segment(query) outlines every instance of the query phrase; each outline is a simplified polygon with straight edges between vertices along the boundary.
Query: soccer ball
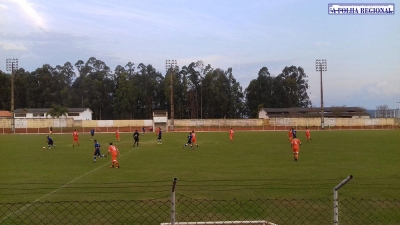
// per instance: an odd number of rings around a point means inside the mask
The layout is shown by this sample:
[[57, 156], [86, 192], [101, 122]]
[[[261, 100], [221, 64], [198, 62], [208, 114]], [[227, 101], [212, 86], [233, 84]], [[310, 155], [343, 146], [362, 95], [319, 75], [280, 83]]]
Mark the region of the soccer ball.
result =
[[45, 147], [42, 148], [45, 149]]

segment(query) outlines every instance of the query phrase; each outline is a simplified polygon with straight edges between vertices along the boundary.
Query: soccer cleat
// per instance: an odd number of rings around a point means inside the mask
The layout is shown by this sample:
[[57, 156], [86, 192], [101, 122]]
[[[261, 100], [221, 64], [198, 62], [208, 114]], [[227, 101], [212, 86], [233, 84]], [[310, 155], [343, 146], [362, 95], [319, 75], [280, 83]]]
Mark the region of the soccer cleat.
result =
[[118, 168], [117, 169], [121, 167], [117, 166], [114, 168]]
[[111, 165], [110, 168], [114, 168], [114, 165]]

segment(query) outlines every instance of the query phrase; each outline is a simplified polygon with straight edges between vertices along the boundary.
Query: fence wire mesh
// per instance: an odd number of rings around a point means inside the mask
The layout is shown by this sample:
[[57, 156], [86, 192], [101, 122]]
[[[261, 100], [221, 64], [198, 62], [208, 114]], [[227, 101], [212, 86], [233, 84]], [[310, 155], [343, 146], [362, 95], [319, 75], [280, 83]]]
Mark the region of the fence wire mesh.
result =
[[[0, 224], [12, 225], [17, 224], [107, 224], [154, 224], [169, 223], [171, 219], [171, 203], [170, 199], [158, 200], [93, 201], [89, 202], [85, 201], [49, 202], [0, 203]], [[260, 221], [264, 220], [276, 225], [289, 224], [319, 224], [333, 224], [333, 202], [331, 198], [321, 199], [286, 199], [222, 200], [194, 199], [180, 195], [175, 201], [176, 211], [175, 222], [198, 222], [190, 224], [210, 224], [214, 221], [225, 221], [221, 224], [235, 224], [228, 221], [241, 221], [243, 225], [251, 223], [243, 221]], [[400, 224], [400, 200], [382, 200], [346, 198], [339, 201], [339, 224]]]

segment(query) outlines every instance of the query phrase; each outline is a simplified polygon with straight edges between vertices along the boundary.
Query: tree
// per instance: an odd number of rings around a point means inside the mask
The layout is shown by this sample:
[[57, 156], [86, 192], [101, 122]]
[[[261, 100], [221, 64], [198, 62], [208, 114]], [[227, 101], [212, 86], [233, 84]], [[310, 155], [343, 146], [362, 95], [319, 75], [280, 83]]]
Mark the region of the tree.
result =
[[262, 67], [259, 72], [257, 79], [251, 81], [249, 85], [245, 90], [247, 112], [248, 116], [253, 118], [257, 118], [259, 110], [260, 110], [259, 106], [261, 105], [268, 108], [275, 107], [273, 101], [274, 97], [274, 78], [270, 74], [267, 67]]
[[65, 107], [59, 105], [53, 104], [51, 109], [47, 112], [46, 116], [51, 116], [53, 118], [59, 118], [61, 116], [67, 116], [68, 114], [68, 109]]
[[311, 102], [307, 93], [308, 85], [307, 75], [305, 73], [303, 68], [301, 67], [289, 66], [291, 67], [285, 67], [282, 71], [282, 73], [278, 75], [280, 81], [284, 91], [285, 96], [280, 96], [283, 103], [283, 107], [307, 107], [311, 106]]
[[390, 117], [390, 113], [389, 111], [391, 110], [388, 105], [380, 105], [376, 107], [376, 114], [375, 114], [377, 118], [385, 118]]

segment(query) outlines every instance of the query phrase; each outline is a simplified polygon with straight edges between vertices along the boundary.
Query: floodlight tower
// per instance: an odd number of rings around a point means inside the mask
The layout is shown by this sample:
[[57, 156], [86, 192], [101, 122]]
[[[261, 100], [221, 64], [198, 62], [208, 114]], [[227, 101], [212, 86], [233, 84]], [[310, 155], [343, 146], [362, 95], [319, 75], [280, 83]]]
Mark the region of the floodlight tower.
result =
[[168, 75], [168, 72], [171, 72], [170, 82], [171, 84], [170, 90], [172, 91], [170, 92], [171, 98], [171, 103], [170, 108], [171, 114], [170, 119], [171, 117], [171, 131], [175, 130], [174, 129], [174, 111], [173, 90], [173, 81], [174, 73], [178, 70], [177, 61], [178, 60], [166, 60], [166, 71]]
[[12, 123], [11, 125], [12, 133], [15, 133], [15, 124], [14, 105], [14, 71], [17, 70], [18, 70], [18, 59], [6, 59], [6, 69], [7, 71], [11, 71], [11, 107]]
[[320, 74], [320, 78], [321, 96], [321, 129], [324, 129], [324, 112], [323, 95], [323, 90], [322, 73], [323, 71], [327, 71], [327, 63], [326, 59], [317, 59], [316, 62], [316, 69], [317, 73], [319, 70]]

